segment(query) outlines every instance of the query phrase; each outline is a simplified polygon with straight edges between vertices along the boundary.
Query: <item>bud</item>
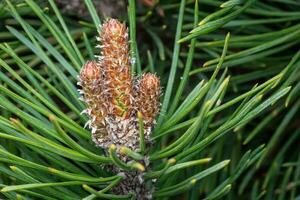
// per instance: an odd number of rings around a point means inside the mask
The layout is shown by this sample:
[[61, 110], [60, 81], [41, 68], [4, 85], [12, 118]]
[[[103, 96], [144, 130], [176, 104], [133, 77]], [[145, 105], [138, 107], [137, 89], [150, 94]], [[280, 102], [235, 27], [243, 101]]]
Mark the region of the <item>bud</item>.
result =
[[100, 65], [104, 72], [105, 86], [107, 92], [104, 98], [106, 98], [108, 103], [107, 106], [108, 114], [116, 116], [123, 118], [129, 118], [131, 113], [131, 91], [132, 85], [130, 67], [130, 58], [128, 36], [128, 31], [125, 25], [114, 19], [110, 19], [102, 25], [102, 31], [100, 34], [100, 39], [102, 43], [101, 47], [101, 55], [99, 61]]
[[151, 128], [155, 122], [155, 118], [159, 111], [160, 106], [159, 99], [161, 93], [160, 86], [160, 82], [159, 78], [155, 75], [150, 73], [147, 73], [142, 75], [141, 79], [138, 81], [137, 86], [137, 92], [135, 96], [135, 102], [136, 108], [142, 115], [145, 125], [146, 128], [150, 126]]
[[91, 83], [100, 79], [101, 74], [100, 69], [95, 61], [87, 61], [83, 66], [80, 72], [80, 80], [81, 80], [83, 84], [87, 84]]
[[102, 140], [107, 140], [107, 134], [104, 123], [104, 119], [107, 113], [105, 106], [103, 106], [105, 103], [103, 98], [101, 98], [103, 91], [103, 80], [101, 70], [96, 61], [87, 61], [83, 66], [80, 72], [79, 79], [80, 79], [79, 83], [82, 87], [83, 98], [82, 98], [87, 105], [87, 108], [82, 112], [88, 114], [90, 118], [87, 124], [92, 130], [93, 135], [101, 135]]

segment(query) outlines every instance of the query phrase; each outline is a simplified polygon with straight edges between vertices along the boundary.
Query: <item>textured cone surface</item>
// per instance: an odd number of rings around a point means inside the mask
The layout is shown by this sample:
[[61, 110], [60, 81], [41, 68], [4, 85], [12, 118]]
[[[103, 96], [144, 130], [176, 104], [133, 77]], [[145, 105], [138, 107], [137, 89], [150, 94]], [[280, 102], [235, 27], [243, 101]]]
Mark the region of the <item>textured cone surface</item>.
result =
[[83, 99], [87, 105], [87, 109], [83, 112], [89, 115], [90, 119], [88, 123], [89, 127], [92, 128], [92, 133], [98, 135], [98, 137], [101, 136], [102, 140], [105, 141], [109, 140], [105, 127], [104, 122], [104, 118], [107, 112], [104, 106], [105, 102], [104, 102], [102, 97], [103, 90], [102, 86], [103, 84], [103, 80], [101, 71], [98, 65], [95, 61], [87, 61], [82, 68], [80, 74], [79, 79], [80, 77], [80, 82], [79, 82], [82, 87], [83, 95]]
[[159, 112], [160, 107], [159, 98], [161, 93], [160, 86], [160, 81], [158, 77], [153, 74], [149, 73], [145, 73], [147, 74], [143, 74], [141, 78], [138, 82], [136, 86], [135, 103], [137, 111], [141, 113], [144, 122], [144, 126], [146, 131], [147, 136], [151, 133], [151, 129], [155, 123], [155, 118], [156, 116]]
[[125, 118], [129, 118], [131, 113], [131, 103], [132, 99], [131, 90], [132, 87], [130, 67], [130, 59], [128, 41], [128, 32], [126, 26], [115, 19], [111, 19], [102, 25], [102, 31], [100, 34], [100, 38], [102, 43], [101, 47], [100, 66], [104, 73], [105, 87], [107, 91], [105, 94], [105, 98], [107, 98], [108, 105], [107, 105], [109, 114], [120, 117]]

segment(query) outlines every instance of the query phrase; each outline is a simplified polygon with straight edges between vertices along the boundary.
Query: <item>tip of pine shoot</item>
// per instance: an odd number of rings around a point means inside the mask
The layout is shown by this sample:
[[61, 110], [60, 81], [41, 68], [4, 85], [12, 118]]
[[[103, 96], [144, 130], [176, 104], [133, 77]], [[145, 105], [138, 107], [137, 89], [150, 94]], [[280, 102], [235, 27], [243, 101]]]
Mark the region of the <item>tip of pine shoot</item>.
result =
[[289, 100], [286, 100], [285, 103], [285, 104], [286, 109], [289, 105]]
[[224, 160], [224, 164], [227, 165], [231, 162], [230, 161], [228, 158], [228, 160]]
[[202, 67], [206, 67], [210, 65], [208, 64], [210, 63], [206, 62], [202, 65]]
[[260, 101], [263, 97], [263, 94], [262, 94], [258, 96], [257, 99], [258, 100]]
[[51, 173], [57, 173], [58, 171], [58, 170], [54, 168], [48, 167], [48, 171]]
[[55, 121], [56, 119], [55, 115], [52, 114], [48, 116], [49, 120], [51, 121]]
[[140, 163], [136, 162], [132, 164], [132, 167], [142, 172], [146, 171], [145, 170], [145, 167]]
[[11, 122], [15, 124], [19, 123], [19, 120], [14, 118], [9, 118]]
[[229, 82], [229, 81], [231, 77], [230, 74], [229, 77], [228, 75], [224, 81], [225, 82]]
[[119, 153], [123, 155], [127, 154], [126, 153], [127, 148], [126, 150], [127, 147], [121, 146], [119, 150]]
[[90, 187], [86, 184], [82, 184], [82, 186], [84, 189], [88, 189]]
[[172, 158], [168, 160], [168, 163], [171, 164], [175, 164], [176, 163], [176, 159], [174, 158]]
[[234, 128], [233, 131], [234, 133], [238, 132], [241, 128], [239, 125], [238, 127]]
[[197, 24], [200, 26], [205, 24], [206, 22], [202, 20], [203, 21], [201, 21]]
[[17, 168], [16, 166], [9, 166], [11, 170], [15, 171]]
[[204, 107], [209, 107], [213, 102], [211, 100], [207, 100], [205, 103]]
[[177, 42], [179, 44], [185, 42], [187, 40], [185, 36], [184, 38], [179, 39]]
[[11, 29], [13, 27], [8, 25], [7, 25], [5, 26], [7, 29]]

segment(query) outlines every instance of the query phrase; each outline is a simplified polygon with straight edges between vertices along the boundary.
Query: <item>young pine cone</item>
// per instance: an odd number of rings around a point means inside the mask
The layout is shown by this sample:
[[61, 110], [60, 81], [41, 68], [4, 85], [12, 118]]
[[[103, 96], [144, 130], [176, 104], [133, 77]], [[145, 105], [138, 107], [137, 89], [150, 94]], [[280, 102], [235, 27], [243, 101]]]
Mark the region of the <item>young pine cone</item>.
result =
[[102, 139], [101, 143], [106, 143], [109, 139], [105, 126], [104, 119], [107, 115], [106, 107], [104, 106], [105, 102], [102, 96], [104, 91], [103, 84], [103, 79], [101, 69], [98, 65], [98, 63], [94, 61], [87, 61], [82, 68], [79, 76], [80, 80], [79, 84], [82, 88], [81, 93], [85, 94], [81, 99], [86, 103], [87, 107], [82, 113], [86, 113], [90, 116], [90, 120], [85, 125], [92, 129], [92, 134], [100, 134]]
[[145, 132], [146, 138], [150, 136], [152, 126], [155, 124], [155, 118], [159, 111], [160, 106], [159, 99], [161, 91], [160, 90], [160, 82], [159, 78], [155, 75], [150, 73], [147, 73], [142, 75], [142, 77], [138, 81], [135, 87], [136, 87], [136, 92], [134, 97], [135, 101], [135, 105], [137, 110], [141, 115], [143, 119], [144, 123]]
[[104, 95], [108, 103], [107, 108], [110, 115], [116, 116], [122, 118], [129, 118], [131, 114], [132, 94], [131, 90], [132, 86], [130, 67], [130, 58], [128, 40], [128, 32], [126, 26], [115, 19], [111, 19], [102, 25], [102, 31], [100, 34], [100, 39], [102, 43], [101, 48], [101, 55], [99, 58], [99, 65], [100, 65], [104, 75], [104, 82], [106, 91]]
[[[93, 61], [87, 62], [83, 67], [80, 74], [80, 85], [82, 86], [83, 98], [87, 105], [86, 113], [90, 116], [90, 126], [92, 129], [92, 137], [97, 146], [107, 148], [112, 144], [119, 146], [125, 145], [135, 151], [139, 146], [139, 131], [137, 113], [140, 112], [143, 118], [146, 136], [150, 135], [151, 129], [155, 122], [155, 118], [159, 111], [160, 82], [158, 77], [149, 73], [143, 75], [138, 81], [134, 82], [131, 77], [130, 64], [131, 59], [130, 54], [128, 38], [128, 31], [125, 25], [114, 19], [110, 19], [102, 25], [102, 30], [99, 38], [101, 43], [100, 48], [100, 55], [97, 62]], [[145, 138], [149, 140], [150, 136]]]

